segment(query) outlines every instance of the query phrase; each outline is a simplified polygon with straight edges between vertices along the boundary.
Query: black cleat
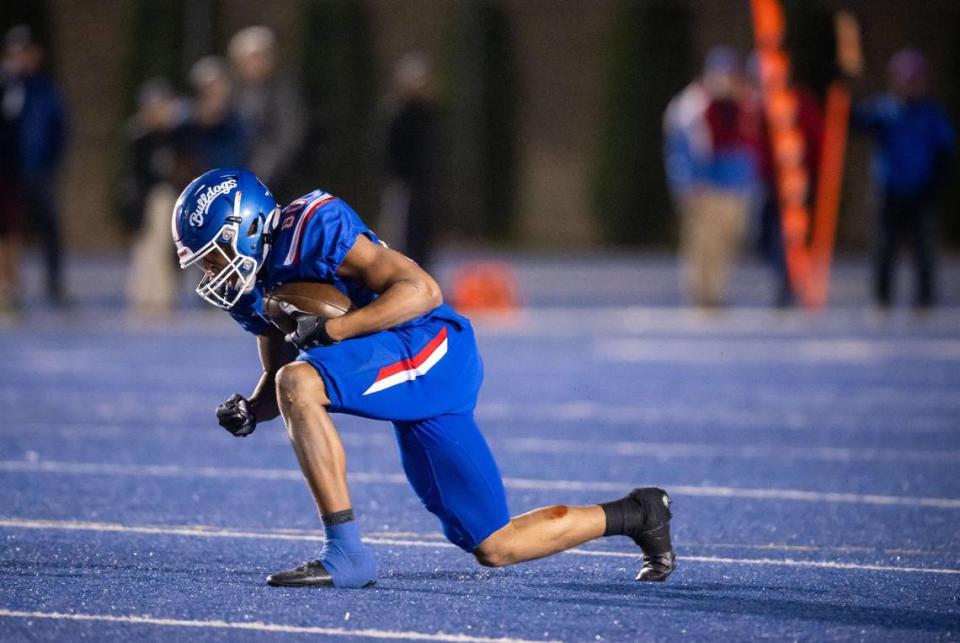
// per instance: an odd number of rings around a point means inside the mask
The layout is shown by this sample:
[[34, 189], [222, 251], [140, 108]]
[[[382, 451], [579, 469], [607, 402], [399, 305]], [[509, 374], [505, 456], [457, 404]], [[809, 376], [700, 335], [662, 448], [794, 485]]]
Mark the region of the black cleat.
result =
[[670, 509], [671, 499], [663, 489], [651, 488], [634, 489], [630, 494], [630, 498], [640, 506], [644, 516], [642, 529], [630, 535], [644, 553], [641, 569], [636, 577], [636, 581], [653, 582], [661, 582], [666, 580], [676, 567], [676, 557], [672, 549], [670, 533], [670, 522], [672, 515]]
[[297, 587], [333, 587], [334, 583], [331, 576], [320, 560], [314, 560], [306, 563], [294, 569], [275, 573], [268, 576], [266, 581], [268, 585], [274, 586]]
[[661, 582], [665, 581], [675, 568], [676, 562], [675, 554], [672, 551], [665, 554], [657, 555], [644, 555], [642, 559], [642, 566], [635, 580], [645, 582]]

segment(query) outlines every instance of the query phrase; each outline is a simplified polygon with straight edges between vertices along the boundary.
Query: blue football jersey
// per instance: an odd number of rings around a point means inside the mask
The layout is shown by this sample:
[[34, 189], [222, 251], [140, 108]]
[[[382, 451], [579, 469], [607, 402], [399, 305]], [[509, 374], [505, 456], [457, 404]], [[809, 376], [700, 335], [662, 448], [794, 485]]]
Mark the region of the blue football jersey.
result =
[[364, 307], [379, 295], [361, 284], [339, 278], [336, 273], [358, 236], [363, 235], [375, 243], [381, 242], [348, 205], [340, 199], [323, 191], [317, 190], [294, 201], [283, 209], [275, 226], [272, 244], [253, 290], [242, 297], [230, 311], [231, 316], [246, 330], [255, 334], [263, 334], [270, 325], [263, 313], [262, 296], [287, 282], [302, 281], [314, 281], [332, 284], [348, 296], [356, 307]]

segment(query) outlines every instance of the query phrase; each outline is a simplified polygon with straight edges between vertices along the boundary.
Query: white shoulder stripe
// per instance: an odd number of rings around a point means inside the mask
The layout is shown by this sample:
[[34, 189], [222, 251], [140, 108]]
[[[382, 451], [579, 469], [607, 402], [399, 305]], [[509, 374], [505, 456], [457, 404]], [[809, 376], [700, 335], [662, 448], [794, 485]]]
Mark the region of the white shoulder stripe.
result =
[[308, 215], [313, 208], [321, 202], [330, 198], [330, 195], [326, 193], [321, 193], [321, 195], [307, 204], [301, 211], [300, 217], [295, 227], [294, 231], [287, 254], [282, 265], [290, 265], [296, 261], [296, 256], [305, 225]]

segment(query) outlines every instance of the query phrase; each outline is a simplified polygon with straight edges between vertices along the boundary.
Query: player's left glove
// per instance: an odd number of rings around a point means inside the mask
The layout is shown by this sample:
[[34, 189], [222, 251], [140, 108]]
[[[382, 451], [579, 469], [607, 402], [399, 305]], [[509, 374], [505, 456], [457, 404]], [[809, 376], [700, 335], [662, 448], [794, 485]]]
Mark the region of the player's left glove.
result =
[[239, 437], [244, 437], [252, 433], [256, 426], [256, 418], [249, 406], [249, 402], [241, 394], [234, 394], [220, 405], [216, 412], [219, 424], [234, 436]]
[[307, 350], [319, 346], [328, 346], [337, 343], [328, 333], [326, 327], [329, 318], [319, 315], [299, 314], [295, 317], [297, 325], [296, 330], [286, 335], [285, 339], [295, 345], [301, 350]]

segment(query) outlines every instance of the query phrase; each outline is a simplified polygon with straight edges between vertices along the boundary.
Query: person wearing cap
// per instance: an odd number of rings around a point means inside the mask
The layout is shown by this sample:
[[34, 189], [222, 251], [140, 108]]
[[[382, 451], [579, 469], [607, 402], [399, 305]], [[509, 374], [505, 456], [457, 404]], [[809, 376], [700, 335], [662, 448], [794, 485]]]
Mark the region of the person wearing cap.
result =
[[875, 302], [880, 308], [888, 308], [893, 302], [895, 262], [899, 244], [905, 231], [912, 237], [914, 247], [915, 285], [913, 304], [918, 310], [934, 306], [936, 299], [936, 219], [935, 204], [937, 193], [946, 181], [948, 168], [955, 155], [955, 132], [943, 107], [929, 95], [929, 74], [925, 57], [918, 50], [906, 49], [895, 53], [888, 65], [889, 91], [858, 104], [853, 113], [853, 125], [869, 133], [874, 143], [874, 177], [880, 192], [879, 206], [875, 221], [873, 291]]
[[64, 153], [67, 131], [66, 118], [62, 97], [53, 80], [44, 68], [45, 52], [28, 27], [21, 25], [13, 28], [6, 34], [4, 65], [13, 78], [14, 85], [4, 92], [5, 116], [17, 121], [16, 159], [19, 182], [19, 193], [23, 196], [24, 215], [29, 227], [39, 236], [44, 251], [47, 296], [51, 303], [58, 306], [65, 303], [62, 269], [62, 245], [59, 212], [56, 196], [57, 177]]

